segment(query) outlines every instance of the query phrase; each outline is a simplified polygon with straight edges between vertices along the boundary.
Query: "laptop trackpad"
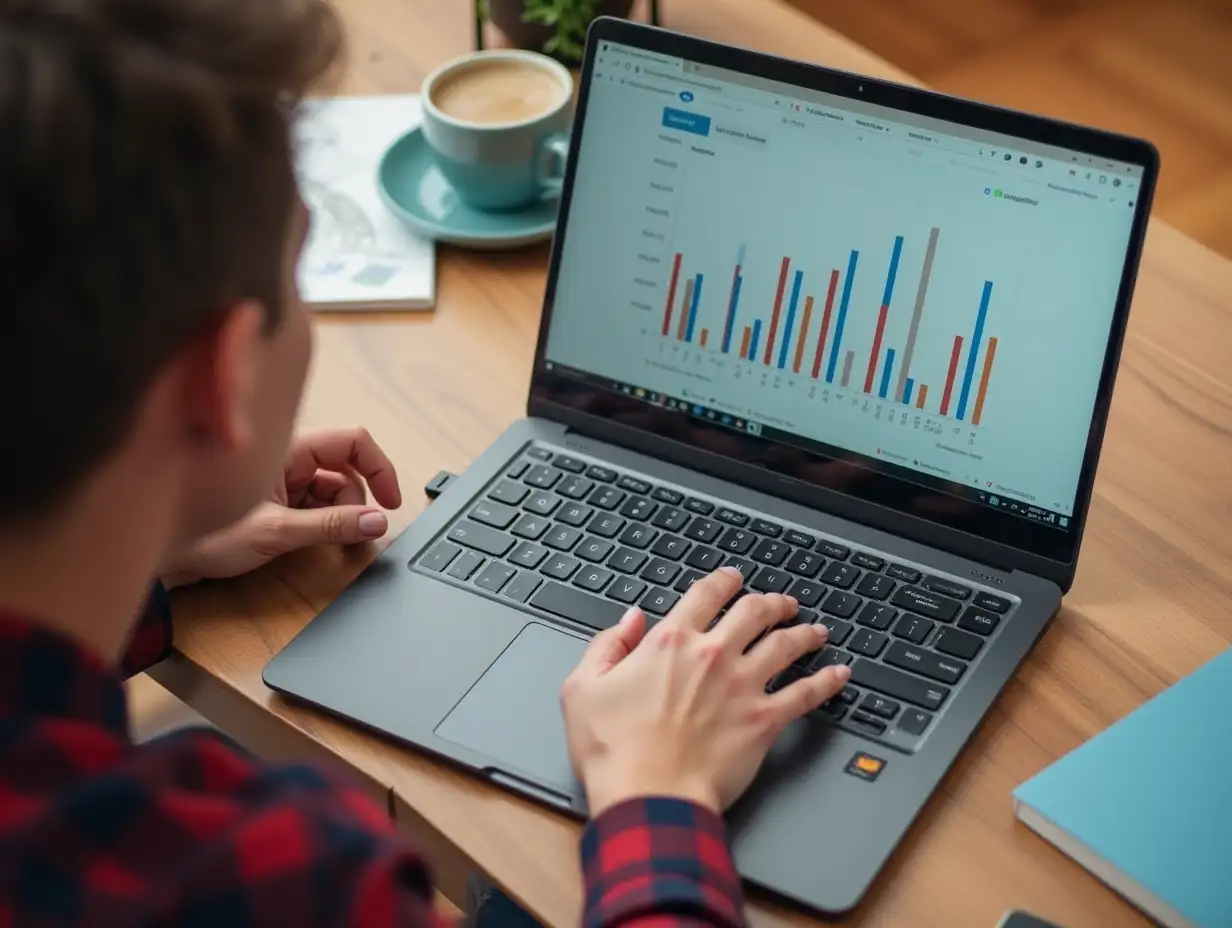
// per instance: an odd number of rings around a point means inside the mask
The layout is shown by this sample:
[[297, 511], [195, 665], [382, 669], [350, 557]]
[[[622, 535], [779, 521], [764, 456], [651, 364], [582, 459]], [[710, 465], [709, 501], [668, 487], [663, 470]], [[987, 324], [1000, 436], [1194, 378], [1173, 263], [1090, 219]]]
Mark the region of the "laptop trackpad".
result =
[[568, 757], [559, 694], [562, 683], [577, 665], [589, 642], [538, 623], [528, 624], [435, 730], [438, 736], [487, 757], [485, 763], [510, 774], [528, 777], [535, 783], [559, 791], [567, 798], [581, 793]]

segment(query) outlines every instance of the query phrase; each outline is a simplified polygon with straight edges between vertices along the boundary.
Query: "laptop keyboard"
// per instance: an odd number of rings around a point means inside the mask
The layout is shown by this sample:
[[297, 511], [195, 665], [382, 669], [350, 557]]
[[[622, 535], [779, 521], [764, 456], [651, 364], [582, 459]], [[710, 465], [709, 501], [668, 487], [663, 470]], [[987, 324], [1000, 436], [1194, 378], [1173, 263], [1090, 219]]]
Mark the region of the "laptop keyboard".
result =
[[814, 714], [905, 751], [913, 749], [947, 705], [1014, 606], [1007, 597], [927, 573], [924, 569], [712, 499], [694, 496], [635, 474], [533, 446], [484, 491], [414, 563], [417, 568], [500, 599], [599, 630], [616, 624], [630, 605], [639, 605], [652, 621], [666, 614], [696, 580], [723, 565], [735, 565], [745, 577], [744, 592], [770, 592], [791, 594], [801, 605], [793, 622], [824, 623], [830, 631], [826, 647], [800, 659], [768, 684], [771, 691], [831, 664], [850, 664], [853, 674], [844, 691]]

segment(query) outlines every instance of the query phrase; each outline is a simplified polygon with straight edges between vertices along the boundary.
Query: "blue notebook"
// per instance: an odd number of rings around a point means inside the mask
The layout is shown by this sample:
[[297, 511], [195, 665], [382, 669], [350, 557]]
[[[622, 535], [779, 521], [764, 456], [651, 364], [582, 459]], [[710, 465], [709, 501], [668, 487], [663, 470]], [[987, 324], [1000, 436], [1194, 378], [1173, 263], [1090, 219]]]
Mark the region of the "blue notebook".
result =
[[1232, 924], [1232, 652], [1228, 650], [1019, 787], [1013, 793], [1017, 817], [1167, 928], [1229, 928]]

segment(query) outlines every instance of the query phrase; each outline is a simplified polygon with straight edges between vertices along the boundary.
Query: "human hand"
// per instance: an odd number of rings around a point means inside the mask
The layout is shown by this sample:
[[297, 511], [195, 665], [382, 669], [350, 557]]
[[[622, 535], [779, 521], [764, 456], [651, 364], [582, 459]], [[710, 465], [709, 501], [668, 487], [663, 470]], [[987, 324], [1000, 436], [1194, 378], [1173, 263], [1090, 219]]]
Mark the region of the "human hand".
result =
[[712, 620], [741, 588], [742, 578], [735, 568], [723, 568], [695, 583], [669, 614], [647, 633], [645, 614], [633, 607], [618, 625], [597, 635], [561, 690], [569, 750], [577, 775], [585, 786], [592, 816], [624, 800], [649, 795], [684, 798], [721, 812], [747, 789], [777, 736], [792, 721], [836, 695], [851, 676], [848, 667], [828, 667], [767, 695], [766, 683], [800, 656], [824, 646], [827, 631], [824, 625], [796, 625], [774, 630], [749, 649], [762, 632], [794, 618], [799, 604], [784, 595], [746, 595], [708, 632]]
[[401, 505], [401, 494], [394, 466], [366, 430], [357, 428], [307, 432], [293, 441], [283, 475], [269, 498], [234, 525], [201, 539], [166, 565], [161, 580], [169, 588], [207, 579], [230, 578], [253, 570], [281, 555], [317, 544], [354, 544], [379, 538], [388, 530], [388, 520], [382, 511], [366, 504], [368, 488], [379, 505], [393, 510]]

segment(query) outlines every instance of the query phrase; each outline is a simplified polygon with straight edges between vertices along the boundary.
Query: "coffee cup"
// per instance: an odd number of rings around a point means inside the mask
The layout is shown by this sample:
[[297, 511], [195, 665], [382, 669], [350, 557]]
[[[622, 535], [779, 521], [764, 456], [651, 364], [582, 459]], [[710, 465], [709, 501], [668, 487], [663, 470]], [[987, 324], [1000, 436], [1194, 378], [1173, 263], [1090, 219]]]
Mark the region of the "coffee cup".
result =
[[463, 203], [480, 210], [514, 210], [561, 190], [568, 147], [573, 80], [567, 68], [545, 55], [519, 50], [491, 50], [472, 53], [444, 64], [426, 77], [421, 92], [424, 136], [436, 164]]

